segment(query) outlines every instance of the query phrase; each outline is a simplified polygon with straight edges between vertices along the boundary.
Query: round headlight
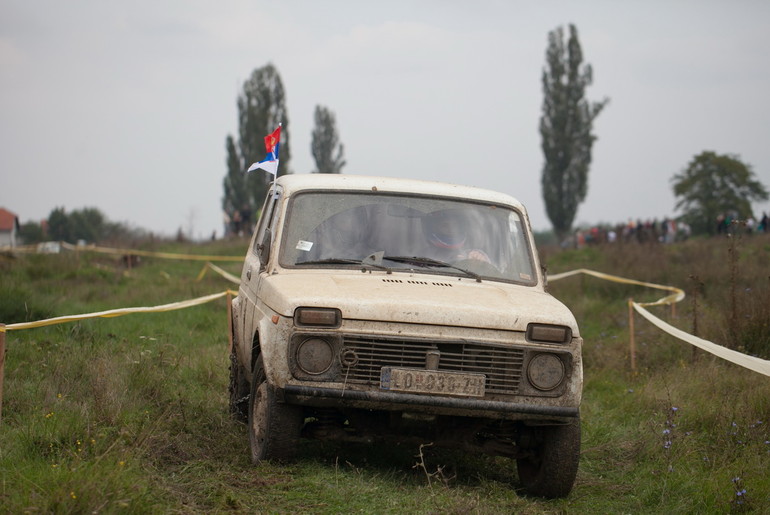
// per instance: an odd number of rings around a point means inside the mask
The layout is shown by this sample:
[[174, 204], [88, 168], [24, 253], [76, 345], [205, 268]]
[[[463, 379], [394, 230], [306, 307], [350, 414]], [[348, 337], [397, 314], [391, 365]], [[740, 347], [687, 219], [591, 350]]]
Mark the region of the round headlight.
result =
[[535, 388], [546, 391], [555, 389], [562, 381], [565, 375], [565, 367], [562, 360], [553, 354], [543, 353], [537, 355], [530, 360], [527, 371], [527, 375], [530, 382]]
[[296, 358], [297, 364], [301, 370], [307, 374], [314, 375], [324, 374], [331, 367], [333, 360], [333, 349], [329, 342], [320, 338], [308, 338], [298, 345], [296, 352]]

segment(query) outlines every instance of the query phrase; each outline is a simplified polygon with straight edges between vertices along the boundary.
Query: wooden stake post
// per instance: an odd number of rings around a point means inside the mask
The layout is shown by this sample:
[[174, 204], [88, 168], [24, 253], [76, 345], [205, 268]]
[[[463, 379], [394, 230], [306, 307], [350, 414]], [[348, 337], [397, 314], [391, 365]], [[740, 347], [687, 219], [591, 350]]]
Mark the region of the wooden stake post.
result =
[[228, 331], [228, 357], [232, 353], [233, 349], [233, 336], [232, 313], [232, 295], [228, 292], [226, 297], [227, 309]]
[[631, 297], [628, 302], [629, 320], [629, 336], [630, 354], [631, 368], [632, 372], [636, 373], [636, 354], [635, 339], [634, 316], [633, 300]]
[[5, 355], [5, 324], [0, 324], [0, 425], [2, 422], [2, 412], [3, 390], [4, 367]]

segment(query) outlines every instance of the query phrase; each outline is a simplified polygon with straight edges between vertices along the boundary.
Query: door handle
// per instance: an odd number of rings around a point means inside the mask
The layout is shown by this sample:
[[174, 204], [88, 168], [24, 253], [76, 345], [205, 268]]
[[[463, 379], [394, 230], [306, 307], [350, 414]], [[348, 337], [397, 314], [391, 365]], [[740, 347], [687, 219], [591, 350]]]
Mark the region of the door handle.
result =
[[251, 278], [252, 272], [250, 268], [248, 268], [246, 273], [247, 279], [250, 280]]

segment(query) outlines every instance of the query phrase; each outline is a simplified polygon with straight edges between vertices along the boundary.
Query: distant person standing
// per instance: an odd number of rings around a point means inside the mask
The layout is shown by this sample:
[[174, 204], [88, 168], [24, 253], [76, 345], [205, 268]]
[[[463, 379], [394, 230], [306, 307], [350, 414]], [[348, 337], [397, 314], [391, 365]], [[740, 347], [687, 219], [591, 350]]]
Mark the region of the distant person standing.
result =
[[235, 210], [231, 219], [232, 229], [232, 234], [236, 236], [240, 236], [242, 219], [241, 217], [241, 213], [239, 210]]
[[717, 225], [717, 234], [726, 233], [729, 225], [729, 222], [724, 214], [719, 214], [716, 219]]

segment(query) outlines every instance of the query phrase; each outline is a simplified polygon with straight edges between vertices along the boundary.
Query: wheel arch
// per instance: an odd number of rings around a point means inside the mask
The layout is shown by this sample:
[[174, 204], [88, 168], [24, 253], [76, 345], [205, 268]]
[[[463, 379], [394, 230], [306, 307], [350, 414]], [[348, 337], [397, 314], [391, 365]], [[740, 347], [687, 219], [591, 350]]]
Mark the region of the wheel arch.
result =
[[259, 329], [254, 334], [252, 340], [251, 349], [250, 364], [249, 369], [253, 374], [258, 359], [261, 352], [260, 335]]

